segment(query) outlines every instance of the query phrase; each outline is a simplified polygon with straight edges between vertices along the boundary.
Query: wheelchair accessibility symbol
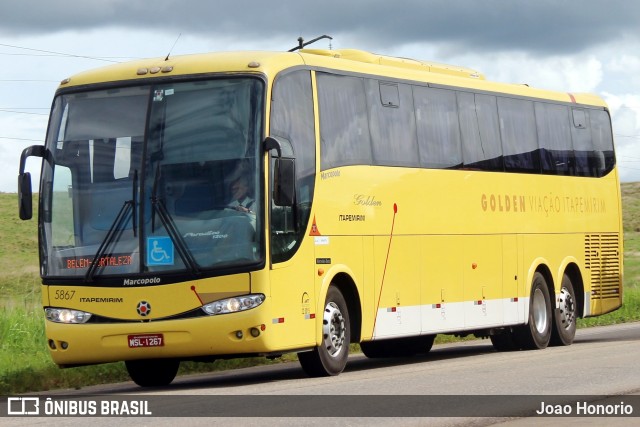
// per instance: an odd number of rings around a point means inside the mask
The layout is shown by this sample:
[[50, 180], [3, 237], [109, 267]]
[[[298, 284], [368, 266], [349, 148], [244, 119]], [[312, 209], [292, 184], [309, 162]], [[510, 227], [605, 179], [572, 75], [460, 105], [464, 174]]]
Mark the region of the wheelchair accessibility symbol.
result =
[[147, 265], [151, 266], [166, 265], [174, 265], [174, 247], [170, 237], [149, 237], [147, 240]]

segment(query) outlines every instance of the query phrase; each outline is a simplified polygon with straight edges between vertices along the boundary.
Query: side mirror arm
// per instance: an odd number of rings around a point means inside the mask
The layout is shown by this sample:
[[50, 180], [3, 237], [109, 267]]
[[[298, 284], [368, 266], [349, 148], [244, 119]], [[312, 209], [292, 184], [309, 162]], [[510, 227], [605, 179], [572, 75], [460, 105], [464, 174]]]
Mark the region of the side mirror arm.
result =
[[268, 152], [272, 150], [276, 150], [278, 159], [282, 157], [282, 147], [280, 142], [275, 138], [268, 136], [264, 141], [264, 150]]
[[20, 159], [19, 172], [20, 175], [24, 174], [24, 171], [26, 163], [26, 159], [31, 156], [40, 157], [44, 159], [46, 155], [46, 148], [42, 145], [35, 145], [26, 148], [22, 151]]

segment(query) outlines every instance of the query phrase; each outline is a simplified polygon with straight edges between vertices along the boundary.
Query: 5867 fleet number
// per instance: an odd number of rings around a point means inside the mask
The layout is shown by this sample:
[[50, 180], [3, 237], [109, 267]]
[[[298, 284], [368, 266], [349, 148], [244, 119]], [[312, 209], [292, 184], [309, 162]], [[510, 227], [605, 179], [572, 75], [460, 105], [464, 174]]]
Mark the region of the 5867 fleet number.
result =
[[71, 300], [75, 294], [75, 290], [56, 290], [54, 293], [54, 299], [57, 300]]

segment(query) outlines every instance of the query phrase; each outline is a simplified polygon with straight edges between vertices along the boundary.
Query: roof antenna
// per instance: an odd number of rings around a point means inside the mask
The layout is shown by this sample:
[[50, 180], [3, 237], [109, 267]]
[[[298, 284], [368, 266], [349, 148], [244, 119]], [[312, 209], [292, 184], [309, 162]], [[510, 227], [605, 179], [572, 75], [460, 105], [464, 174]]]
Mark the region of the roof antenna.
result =
[[181, 34], [180, 32], [177, 38], [168, 53], [165, 59], [165, 61], [168, 61], [172, 51], [176, 45], [181, 36]]
[[331, 37], [327, 35], [323, 35], [316, 38], [305, 43], [303, 38], [301, 37], [297, 38], [299, 45], [289, 50], [288, 52], [293, 52], [297, 50], [302, 49], [306, 46], [311, 44], [319, 40], [323, 39], [327, 39], [332, 40], [332, 37]]

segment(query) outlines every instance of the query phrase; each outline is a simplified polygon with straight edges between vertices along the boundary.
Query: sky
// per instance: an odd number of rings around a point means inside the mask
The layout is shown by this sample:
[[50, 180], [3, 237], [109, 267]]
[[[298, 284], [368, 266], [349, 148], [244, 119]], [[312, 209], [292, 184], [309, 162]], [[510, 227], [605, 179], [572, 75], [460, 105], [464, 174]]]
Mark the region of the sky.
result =
[[[640, 2], [625, 0], [331, 0], [315, 1], [215, 0], [22, 0], [0, 2], [0, 192], [16, 192], [19, 157], [24, 147], [44, 142], [51, 102], [60, 81], [78, 72], [132, 59], [215, 51], [254, 50], [286, 51], [297, 45], [298, 36], [310, 40], [325, 33], [334, 39], [317, 41], [313, 48], [360, 49], [380, 54], [453, 64], [479, 70], [490, 80], [516, 83], [565, 92], [590, 92], [603, 97], [611, 109], [618, 163], [622, 182], [640, 181]], [[37, 179], [40, 167], [40, 158], [27, 161], [27, 170]]]

